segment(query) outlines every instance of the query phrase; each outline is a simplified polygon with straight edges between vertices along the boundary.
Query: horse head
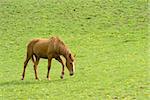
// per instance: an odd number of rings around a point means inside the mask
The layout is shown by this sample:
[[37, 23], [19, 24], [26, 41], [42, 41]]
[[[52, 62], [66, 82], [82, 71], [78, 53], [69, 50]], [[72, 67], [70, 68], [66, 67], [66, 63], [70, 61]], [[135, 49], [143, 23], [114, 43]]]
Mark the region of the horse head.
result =
[[66, 66], [70, 73], [70, 76], [74, 75], [75, 70], [74, 59], [75, 55], [74, 57], [71, 53], [69, 53], [66, 60]]

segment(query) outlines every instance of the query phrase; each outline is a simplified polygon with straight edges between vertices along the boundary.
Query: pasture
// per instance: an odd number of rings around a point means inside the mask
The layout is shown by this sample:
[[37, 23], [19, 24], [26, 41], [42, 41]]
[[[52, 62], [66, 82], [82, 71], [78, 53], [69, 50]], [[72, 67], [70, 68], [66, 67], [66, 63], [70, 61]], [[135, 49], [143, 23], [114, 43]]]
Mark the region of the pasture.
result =
[[[148, 50], [149, 46], [148, 22], [149, 24], [148, 15], [148, 0], [0, 0], [0, 100], [73, 100], [111, 100], [115, 99], [122, 100], [148, 100], [150, 91], [148, 89], [149, 85], [148, 78], [150, 69], [148, 66], [149, 51]], [[41, 59], [38, 68], [40, 81], [35, 80], [34, 75], [34, 71], [32, 61], [30, 61], [27, 67], [25, 81], [20, 80], [23, 68], [23, 64], [26, 54], [26, 46], [29, 41], [34, 38], [48, 38], [51, 36], [59, 36], [68, 46], [72, 52], [76, 54], [76, 71], [74, 76], [70, 77], [67, 69], [65, 67], [65, 73], [64, 80], [60, 79], [61, 69], [61, 65], [55, 60], [52, 61], [51, 74], [51, 81], [46, 80], [47, 68], [47, 60]]]

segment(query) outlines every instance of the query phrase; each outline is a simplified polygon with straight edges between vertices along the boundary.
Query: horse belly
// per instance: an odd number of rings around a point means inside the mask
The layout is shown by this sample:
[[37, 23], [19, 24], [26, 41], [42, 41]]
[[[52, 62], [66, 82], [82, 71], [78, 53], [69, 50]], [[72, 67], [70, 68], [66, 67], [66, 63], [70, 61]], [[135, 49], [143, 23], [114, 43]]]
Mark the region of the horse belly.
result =
[[41, 57], [39, 58], [47, 59], [49, 58], [45, 56], [46, 57]]

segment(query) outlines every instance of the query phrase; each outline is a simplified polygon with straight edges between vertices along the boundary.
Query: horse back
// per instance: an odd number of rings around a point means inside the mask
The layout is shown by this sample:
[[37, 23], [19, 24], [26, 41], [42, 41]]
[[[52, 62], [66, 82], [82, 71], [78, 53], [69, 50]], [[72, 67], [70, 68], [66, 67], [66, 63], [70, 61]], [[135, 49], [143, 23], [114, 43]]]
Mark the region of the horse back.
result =
[[66, 48], [63, 42], [64, 41], [62, 41], [57, 37], [52, 37], [49, 39], [34, 39], [29, 42], [28, 47], [28, 51], [31, 52], [32, 52], [32, 54], [36, 55], [42, 58], [47, 58], [49, 54], [52, 54], [53, 56], [61, 54], [62, 50], [65, 50]]

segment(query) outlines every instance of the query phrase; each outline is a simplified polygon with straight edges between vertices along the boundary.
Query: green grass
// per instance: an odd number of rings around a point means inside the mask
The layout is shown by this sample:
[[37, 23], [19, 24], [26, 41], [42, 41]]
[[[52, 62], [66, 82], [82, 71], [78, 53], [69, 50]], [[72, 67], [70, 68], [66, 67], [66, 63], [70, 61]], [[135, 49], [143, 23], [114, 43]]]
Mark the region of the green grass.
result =
[[[134, 99], [139, 100], [148, 100], [149, 93], [148, 86], [149, 88], [148, 75], [149, 71], [148, 62], [149, 54], [148, 49], [150, 45], [147, 43], [150, 42], [147, 37], [149, 37], [148, 26], [149, 22], [148, 17], [148, 0], [0, 0], [0, 100], [38, 100], [73, 100], [110, 100], [114, 99], [123, 100], [130, 100]], [[46, 80], [47, 66], [47, 60], [41, 60], [38, 68], [39, 72], [40, 81], [35, 81], [34, 76], [33, 65], [31, 61], [28, 65], [26, 73], [25, 80], [21, 82], [21, 76], [26, 53], [26, 44], [33, 38], [47, 38], [54, 35], [61, 37], [70, 48], [73, 53], [76, 53], [76, 72], [74, 77], [70, 77], [67, 69], [65, 69], [65, 76], [64, 81], [60, 79], [61, 66], [57, 61], [53, 60], [51, 74], [51, 81]]]

